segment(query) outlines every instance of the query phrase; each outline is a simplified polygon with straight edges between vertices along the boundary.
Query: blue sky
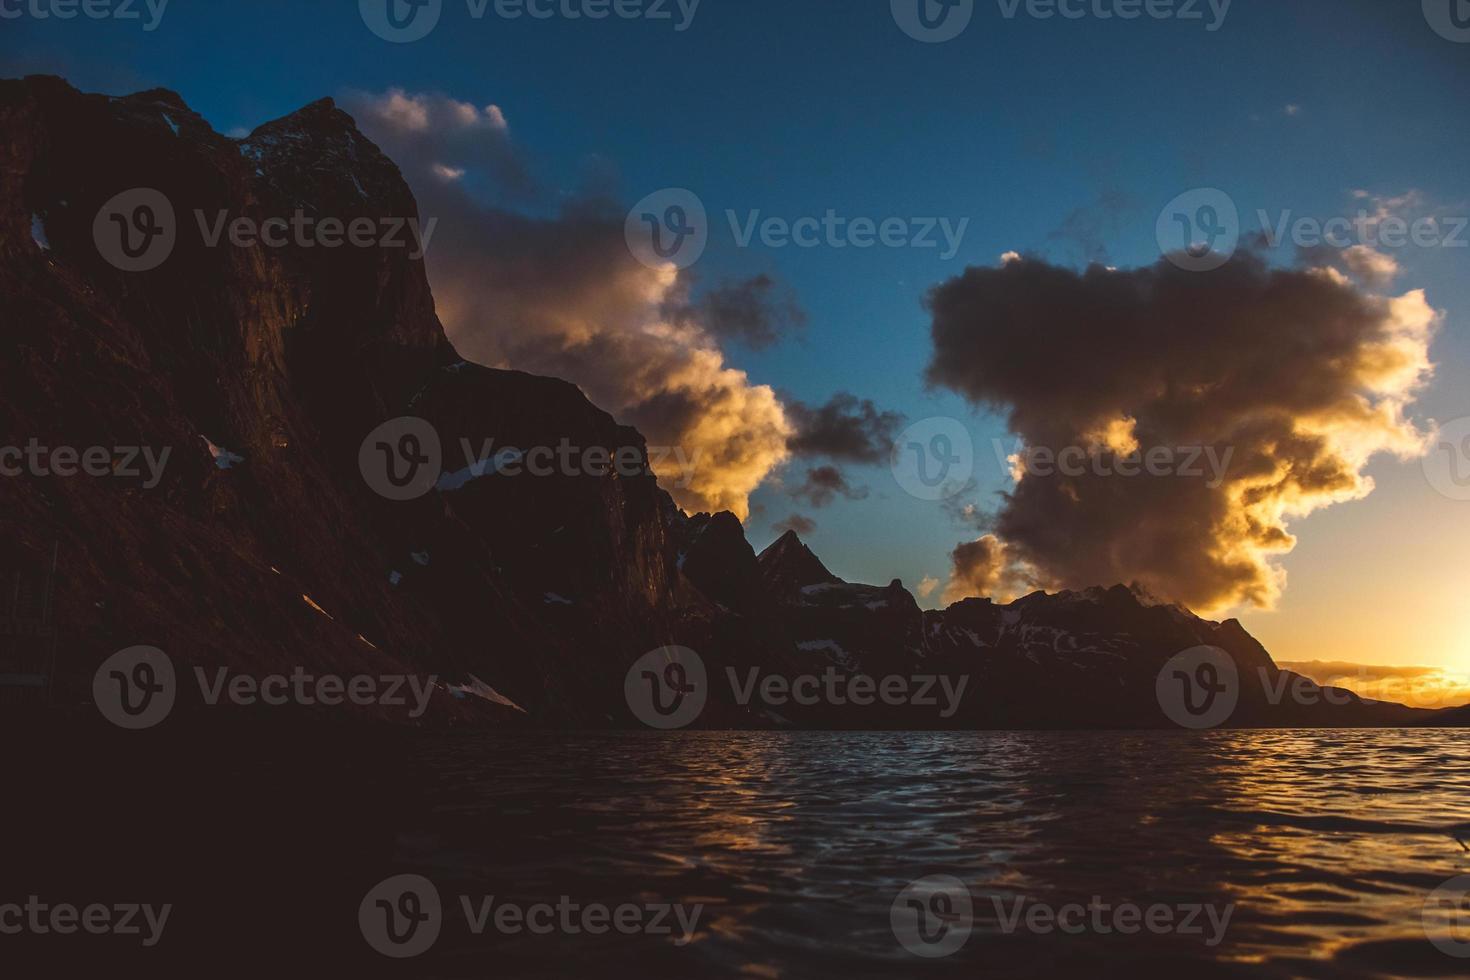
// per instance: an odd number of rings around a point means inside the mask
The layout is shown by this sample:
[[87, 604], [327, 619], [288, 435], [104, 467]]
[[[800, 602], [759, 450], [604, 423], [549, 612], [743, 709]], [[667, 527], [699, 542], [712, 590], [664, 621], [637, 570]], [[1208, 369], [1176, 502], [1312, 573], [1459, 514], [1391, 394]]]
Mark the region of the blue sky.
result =
[[[714, 217], [714, 240], [698, 271], [710, 281], [768, 271], [793, 288], [810, 321], [804, 334], [761, 353], [730, 347], [730, 360], [761, 382], [815, 403], [845, 389], [915, 419], [946, 414], [973, 422], [982, 498], [1006, 485], [989, 447], [1005, 426], [921, 382], [931, 348], [922, 297], [931, 286], [1013, 249], [1074, 265], [1097, 253], [1121, 268], [1157, 261], [1154, 221], [1166, 201], [1196, 186], [1226, 189], [1253, 231], [1256, 209], [1326, 218], [1356, 213], [1356, 188], [1387, 199], [1416, 189], [1440, 215], [1470, 214], [1470, 128], [1464, 124], [1470, 48], [1431, 31], [1418, 2], [1373, 0], [1236, 0], [1217, 32], [1198, 21], [1004, 18], [997, 2], [979, 2], [968, 31], [946, 44], [920, 44], [898, 30], [886, 0], [702, 0], [687, 31], [667, 21], [470, 18], [463, 0], [448, 0], [438, 28], [418, 43], [390, 45], [368, 32], [354, 2], [172, 3], [155, 31], [117, 20], [0, 20], [0, 71], [62, 73], [80, 88], [117, 94], [158, 85], [176, 90], [221, 131], [257, 125], [325, 95], [398, 87], [502, 107], [518, 142], [550, 185], [572, 190], [591, 168], [611, 168], [628, 203], [665, 186], [694, 189]], [[1470, 665], [1470, 649], [1444, 637], [1469, 582], [1453, 542], [1470, 532], [1470, 505], [1435, 495], [1417, 465], [1384, 460], [1371, 467], [1380, 489], [1370, 500], [1329, 509], [1298, 524], [1301, 546], [1285, 563], [1293, 578], [1280, 612], [1246, 616], [1247, 624], [1290, 656], [1330, 658], [1358, 603], [1398, 602], [1423, 633], [1402, 660]], [[907, 497], [883, 467], [854, 471], [871, 496], [811, 512], [772, 487], [757, 492], [750, 536], [758, 549], [773, 536], [768, 524], [799, 510], [818, 522], [809, 542], [839, 575], [869, 581], [946, 576], [948, 552], [964, 535], [940, 507]], [[946, 262], [932, 249], [735, 248], [723, 223], [725, 209], [791, 218], [835, 210], [843, 216], [970, 219], [959, 253]], [[1408, 248], [1394, 252], [1403, 270], [1395, 289], [1423, 288], [1447, 319], [1434, 353], [1440, 377], [1419, 403], [1421, 417], [1470, 416], [1467, 250]]]

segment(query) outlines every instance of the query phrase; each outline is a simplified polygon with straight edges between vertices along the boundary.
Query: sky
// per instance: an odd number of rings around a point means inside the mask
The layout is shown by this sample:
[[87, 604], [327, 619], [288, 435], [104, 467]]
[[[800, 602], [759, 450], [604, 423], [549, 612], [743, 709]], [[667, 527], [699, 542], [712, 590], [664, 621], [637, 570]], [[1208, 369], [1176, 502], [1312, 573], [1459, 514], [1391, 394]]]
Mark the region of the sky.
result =
[[[117, 95], [158, 86], [175, 90], [220, 132], [237, 134], [332, 95], [403, 165], [424, 209], [443, 207], [445, 224], [521, 216], [510, 232], [452, 228], [428, 266], [450, 334], [466, 357], [572, 376], [600, 404], [656, 437], [662, 424], [687, 437], [692, 423], [653, 416], [669, 376], [698, 372], [704, 443], [755, 436], [721, 465], [734, 482], [708, 496], [742, 511], [757, 551], [791, 525], [839, 576], [880, 584], [899, 577], [932, 608], [978, 579], [956, 573], [956, 546], [971, 544], [968, 559], [1019, 561], [985, 583], [1054, 582], [1129, 548], [1124, 526], [1080, 549], [1074, 563], [1043, 544], [1051, 503], [1012, 504], [1010, 555], [975, 543], [996, 528], [973, 517], [1005, 510], [1018, 415], [1033, 442], [1061, 406], [1108, 404], [1160, 432], [1171, 403], [1101, 388], [1120, 346], [1087, 316], [1044, 307], [1059, 293], [1126, 305], [1140, 322], [1164, 316], [1172, 339], [1137, 345], [1129, 366], [1163, 349], [1206, 366], [1229, 360], [1241, 399], [1283, 397], [1248, 377], [1274, 366], [1314, 373], [1299, 337], [1315, 330], [1335, 344], [1352, 301], [1422, 294], [1432, 378], [1379, 393], [1404, 414], [1396, 436], [1379, 438], [1350, 497], [1283, 520], [1296, 545], [1266, 560], [1275, 571], [1264, 599], [1201, 583], [1200, 569], [1157, 573], [1185, 595], [1239, 598], [1209, 613], [1240, 618], [1280, 662], [1324, 662], [1320, 671], [1343, 678], [1342, 663], [1470, 672], [1465, 542], [1470, 541], [1470, 502], [1446, 493], [1432, 430], [1470, 415], [1470, 247], [1452, 247], [1454, 218], [1470, 214], [1470, 129], [1463, 124], [1470, 43], [1431, 16], [1435, 0], [1248, 0], [1195, 6], [1201, 18], [1101, 18], [1117, 0], [1072, 5], [1085, 16], [1038, 18], [1006, 0], [977, 0], [967, 27], [948, 41], [922, 42], [901, 0], [715, 0], [620, 7], [668, 16], [569, 18], [597, 0], [557, 0], [548, 18], [476, 16], [467, 0], [444, 0], [437, 25], [421, 40], [390, 44], [371, 29], [373, 2], [218, 4], [172, 0], [157, 18], [139, 1], [140, 20], [39, 17], [49, 0], [0, 0], [0, 74], [60, 73], [81, 89]], [[1161, 265], [1160, 217], [1171, 202], [1199, 188], [1219, 188], [1238, 209], [1243, 240], [1286, 215], [1326, 220], [1368, 212], [1437, 219], [1435, 243], [1374, 249], [1391, 260], [1392, 278], [1333, 249], [1304, 256], [1285, 243], [1259, 252], [1265, 269], [1239, 280]], [[583, 201], [633, 203], [673, 187], [691, 191], [707, 213], [708, 246], [678, 281], [601, 271], [605, 239], [567, 216]], [[787, 430], [821, 423], [821, 406], [854, 431], [887, 439], [922, 419], [956, 419], [972, 444], [973, 484], [941, 502], [913, 495], [884, 455]], [[649, 288], [688, 306], [654, 348], [607, 333], [596, 360], [479, 325], [475, 318], [521, 320], [556, 340], [569, 318], [634, 317]], [[937, 246], [805, 247], [738, 233], [754, 219], [823, 217], [901, 221], [909, 238], [931, 225]], [[1292, 270], [1277, 292], [1311, 306], [1312, 327], [1242, 305], [1228, 320], [1255, 358], [1221, 347], [1212, 316], [1253, 291], [1272, 270]], [[480, 264], [499, 262], [526, 240], [558, 273], [490, 296], [470, 282]], [[992, 369], [964, 343], [975, 336], [1021, 360]], [[1156, 505], [1110, 501], [1109, 519], [1146, 522]], [[953, 332], [941, 346], [931, 296], [954, 301]], [[1355, 277], [1324, 293], [1305, 269], [1330, 265]], [[1164, 311], [1152, 298], [1157, 284], [1178, 282], [1190, 300]], [[1047, 361], [1062, 340], [1097, 357]], [[1417, 454], [1403, 450], [1404, 425], [1424, 437]], [[676, 345], [717, 346], [717, 358], [696, 358]], [[440, 186], [424, 173], [438, 162], [449, 169]], [[1090, 263], [1116, 272], [1086, 280]], [[1237, 426], [1264, 402], [1230, 415]]]

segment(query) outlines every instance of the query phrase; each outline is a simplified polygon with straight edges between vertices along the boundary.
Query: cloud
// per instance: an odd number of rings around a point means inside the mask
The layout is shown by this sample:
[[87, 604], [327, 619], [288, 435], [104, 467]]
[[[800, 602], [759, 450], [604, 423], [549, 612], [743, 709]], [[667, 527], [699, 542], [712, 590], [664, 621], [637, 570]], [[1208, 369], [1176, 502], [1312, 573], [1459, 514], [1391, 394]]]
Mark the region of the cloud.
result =
[[[396, 89], [379, 95], [358, 93], [344, 99], [368, 136], [397, 161], [418, 198], [423, 215], [441, 219], [427, 262], [439, 315], [460, 354], [478, 363], [564, 378], [578, 384], [593, 402], [644, 433], [651, 445], [681, 448], [694, 465], [690, 479], [664, 483], [679, 505], [689, 511], [730, 510], [743, 520], [749, 515], [749, 495], [788, 455], [787, 442], [795, 434], [775, 393], [727, 364], [717, 337], [698, 315], [669, 317], [669, 309], [689, 309], [688, 282], [673, 265], [649, 269], [632, 258], [623, 236], [624, 209], [605, 199], [575, 198], [550, 214], [527, 215], [508, 208], [506, 201], [538, 196], [539, 183], [510, 139], [503, 112], [437, 95], [412, 94]], [[462, 177], [447, 180], [441, 168], [466, 171]]]
[[1470, 704], [1470, 675], [1438, 667], [1373, 665], [1336, 661], [1310, 661], [1306, 662], [1280, 662], [1277, 666], [1306, 676], [1320, 685], [1345, 688], [1367, 698], [1400, 703], [1424, 708], [1455, 707]]
[[1345, 249], [1323, 243], [1308, 247], [1297, 247], [1298, 262], [1306, 266], [1323, 270], [1332, 270], [1370, 289], [1382, 289], [1390, 285], [1400, 274], [1400, 266], [1394, 257], [1367, 245], [1353, 245]]
[[1004, 604], [1037, 587], [1033, 572], [1017, 560], [1005, 543], [991, 533], [970, 542], [963, 542], [956, 546], [951, 555], [952, 567], [950, 578], [942, 599], [947, 604], [973, 597], [991, 597]]
[[[998, 543], [1005, 561], [1065, 588], [1133, 582], [1206, 613], [1235, 605], [1272, 606], [1285, 581], [1277, 559], [1296, 545], [1288, 523], [1330, 504], [1360, 499], [1374, 488], [1362, 470], [1373, 455], [1387, 451], [1407, 460], [1423, 453], [1426, 439], [1405, 413], [1432, 371], [1428, 349], [1438, 318], [1420, 290], [1393, 297], [1374, 295], [1340, 277], [1312, 271], [1272, 269], [1251, 252], [1242, 252], [1221, 269], [1205, 274], [1184, 271], [1163, 260], [1151, 267], [1120, 271], [1094, 266], [1081, 273], [1028, 257], [996, 268], [972, 268], [931, 291], [933, 353], [926, 377], [979, 405], [1005, 413], [1010, 427], [1029, 447], [1080, 451], [1088, 462], [1080, 475], [1023, 473], [988, 524], [997, 542], [956, 555], [956, 579], [974, 590], [995, 580]], [[1120, 442], [1151, 448], [1205, 447], [1231, 462], [1218, 481], [1203, 461], [1174, 457], [1184, 474], [1117, 476]]]
[[813, 407], [792, 399], [787, 400], [788, 414], [796, 430], [787, 448], [795, 455], [805, 457], [819, 456], [838, 460], [861, 463], [878, 463], [886, 459], [892, 447], [895, 434], [905, 419], [898, 412], [879, 410], [871, 400], [860, 400], [850, 393], [839, 392], [824, 405]]
[[940, 584], [940, 580], [932, 576], [924, 576], [918, 584], [915, 591], [917, 595], [920, 599], [927, 599], [937, 589]]
[[724, 284], [708, 290], [696, 301], [675, 306], [667, 312], [672, 318], [697, 321], [714, 337], [723, 341], [736, 341], [754, 351], [771, 347], [788, 334], [805, 328], [807, 318], [791, 291], [781, 289], [770, 276], [762, 274], [740, 282]]
[[869, 489], [864, 486], [855, 487], [849, 483], [844, 473], [838, 467], [827, 465], [813, 468], [808, 471], [804, 482], [790, 491], [790, 495], [795, 499], [805, 499], [813, 506], [819, 508], [827, 506], [835, 500], [839, 495], [849, 500], [865, 500], [869, 494]]
[[790, 530], [801, 536], [808, 536], [817, 530], [817, 524], [808, 517], [793, 513], [783, 521], [773, 524], [772, 529], [780, 534]]
[[[349, 90], [341, 99], [361, 127], [402, 170], [416, 193], [420, 191], [420, 178], [431, 173], [443, 179], [472, 172], [483, 175], [487, 183], [483, 190], [504, 201], [525, 202], [546, 196], [525, 158], [512, 141], [503, 111], [496, 105], [479, 106], [438, 93], [410, 93], [399, 87], [380, 94]], [[448, 215], [437, 215], [446, 222]]]
[[1374, 288], [1381, 288], [1390, 284], [1398, 275], [1400, 270], [1397, 262], [1393, 257], [1365, 245], [1353, 245], [1342, 253], [1343, 262], [1349, 274], [1367, 286]]

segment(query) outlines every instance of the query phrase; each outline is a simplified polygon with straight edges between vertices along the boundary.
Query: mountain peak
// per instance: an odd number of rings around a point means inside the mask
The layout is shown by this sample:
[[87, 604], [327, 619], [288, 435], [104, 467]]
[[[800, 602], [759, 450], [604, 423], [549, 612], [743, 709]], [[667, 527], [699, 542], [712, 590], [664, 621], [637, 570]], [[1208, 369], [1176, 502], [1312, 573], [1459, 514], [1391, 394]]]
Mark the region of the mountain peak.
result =
[[841, 584], [842, 580], [833, 575], [792, 529], [788, 530], [758, 556], [758, 562], [768, 590], [777, 595], [787, 595], [808, 586], [820, 584]]

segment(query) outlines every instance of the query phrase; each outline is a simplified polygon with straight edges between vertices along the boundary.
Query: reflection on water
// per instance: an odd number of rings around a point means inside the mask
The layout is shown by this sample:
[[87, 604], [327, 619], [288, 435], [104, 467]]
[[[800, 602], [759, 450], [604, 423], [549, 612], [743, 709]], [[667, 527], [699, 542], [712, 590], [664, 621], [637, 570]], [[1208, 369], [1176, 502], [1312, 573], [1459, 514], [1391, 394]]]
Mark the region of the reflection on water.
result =
[[[434, 879], [451, 907], [460, 893], [525, 904], [567, 897], [583, 903], [672, 902], [704, 905], [694, 941], [686, 947], [641, 935], [473, 935], [451, 922], [425, 965], [441, 975], [494, 975], [841, 976], [911, 975], [1348, 977], [1470, 975], [1470, 960], [1451, 957], [1426, 940], [1422, 917], [1426, 896], [1447, 880], [1470, 872], [1470, 854], [1455, 838], [1470, 820], [1470, 733], [1460, 731], [1174, 733], [734, 733], [490, 736], [436, 745], [429, 755], [433, 810], [399, 838], [398, 864]], [[1003, 913], [1018, 901], [1057, 907], [1072, 903], [1234, 907], [1223, 941], [1211, 948], [1201, 935], [1006, 931]], [[960, 878], [974, 897], [974, 933], [957, 953], [941, 959], [917, 958], [895, 940], [889, 906], [910, 881], [938, 873]]]

